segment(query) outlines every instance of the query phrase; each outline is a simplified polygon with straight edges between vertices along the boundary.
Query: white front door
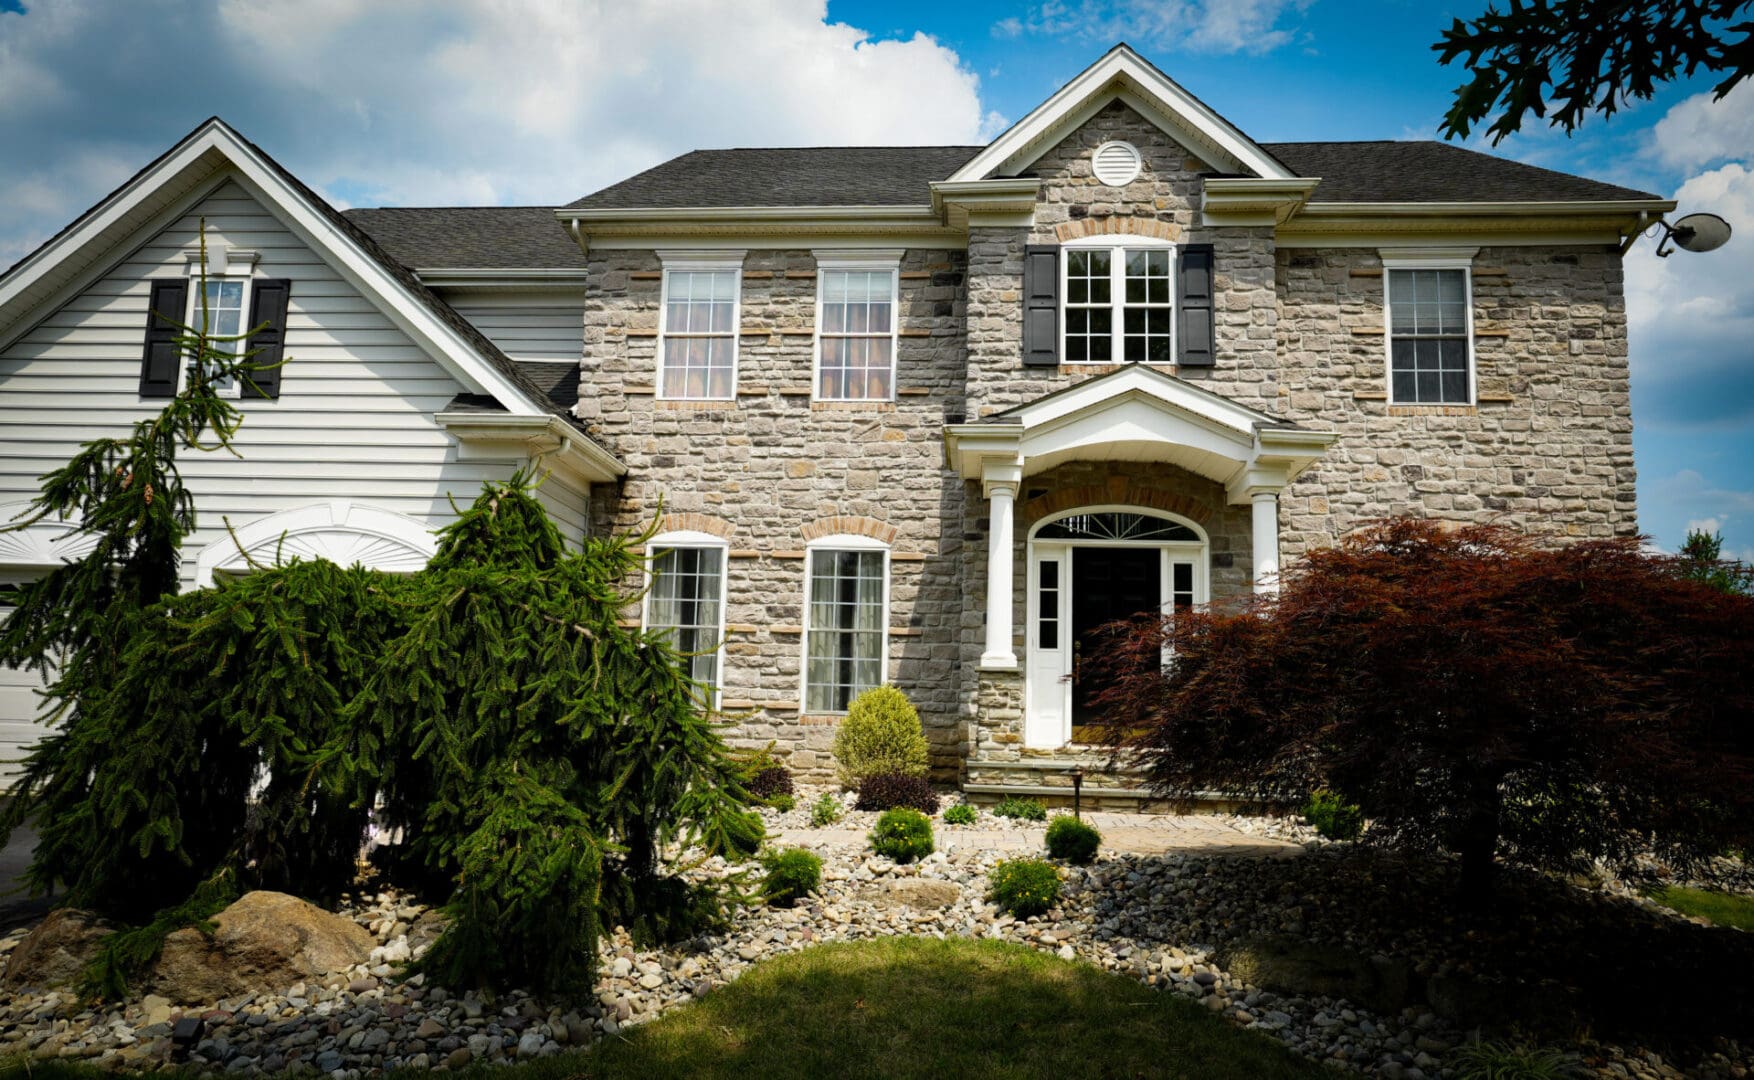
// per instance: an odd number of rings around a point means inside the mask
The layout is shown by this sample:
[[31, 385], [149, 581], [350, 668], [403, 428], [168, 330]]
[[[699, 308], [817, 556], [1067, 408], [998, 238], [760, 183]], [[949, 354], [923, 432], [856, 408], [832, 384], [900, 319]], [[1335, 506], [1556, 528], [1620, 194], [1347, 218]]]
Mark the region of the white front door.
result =
[[1070, 728], [1072, 639], [1069, 630], [1070, 606], [1070, 548], [1063, 545], [1031, 544], [1028, 565], [1026, 655], [1025, 747], [1055, 749], [1068, 742]]

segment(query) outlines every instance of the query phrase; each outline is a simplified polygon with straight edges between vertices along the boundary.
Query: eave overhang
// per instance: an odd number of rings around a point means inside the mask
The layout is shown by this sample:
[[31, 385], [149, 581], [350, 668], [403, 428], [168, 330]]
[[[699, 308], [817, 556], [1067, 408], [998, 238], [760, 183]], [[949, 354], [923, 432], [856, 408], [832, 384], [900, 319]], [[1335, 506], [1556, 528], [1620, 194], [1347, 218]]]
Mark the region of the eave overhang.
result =
[[439, 424], [458, 440], [460, 460], [498, 461], [528, 458], [580, 484], [611, 483], [628, 473], [626, 465], [564, 420], [554, 416], [535, 417], [482, 411], [448, 411], [435, 414]]
[[1391, 246], [1460, 240], [1478, 244], [1616, 244], [1677, 207], [1676, 201], [1663, 199], [1625, 200], [1433, 202], [1326, 202], [1311, 200], [1278, 228], [1276, 240], [1280, 248], [1317, 247], [1332, 244]]
[[1320, 182], [1320, 178], [1232, 178], [1208, 177], [1203, 181], [1201, 206], [1203, 223], [1209, 226], [1281, 226], [1304, 208]]

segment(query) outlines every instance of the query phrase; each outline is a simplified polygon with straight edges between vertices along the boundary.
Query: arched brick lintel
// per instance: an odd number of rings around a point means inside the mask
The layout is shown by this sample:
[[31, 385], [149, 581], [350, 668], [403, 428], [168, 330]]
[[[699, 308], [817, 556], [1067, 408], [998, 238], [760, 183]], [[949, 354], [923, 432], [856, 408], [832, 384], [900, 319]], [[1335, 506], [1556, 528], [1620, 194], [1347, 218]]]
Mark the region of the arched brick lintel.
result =
[[1063, 242], [1094, 236], [1119, 234], [1149, 237], [1177, 243], [1181, 238], [1181, 230], [1177, 225], [1151, 217], [1135, 216], [1111, 216], [1079, 219], [1065, 222], [1055, 225], [1055, 232], [1059, 240]]
[[698, 513], [690, 512], [677, 514], [664, 514], [658, 518], [655, 533], [660, 534], [687, 531], [704, 533], [728, 540], [735, 534], [735, 528], [731, 523], [719, 517]]
[[805, 541], [814, 541], [831, 535], [857, 535], [875, 539], [885, 544], [893, 544], [900, 529], [871, 517], [848, 515], [836, 515], [818, 519], [804, 526], [802, 531]]

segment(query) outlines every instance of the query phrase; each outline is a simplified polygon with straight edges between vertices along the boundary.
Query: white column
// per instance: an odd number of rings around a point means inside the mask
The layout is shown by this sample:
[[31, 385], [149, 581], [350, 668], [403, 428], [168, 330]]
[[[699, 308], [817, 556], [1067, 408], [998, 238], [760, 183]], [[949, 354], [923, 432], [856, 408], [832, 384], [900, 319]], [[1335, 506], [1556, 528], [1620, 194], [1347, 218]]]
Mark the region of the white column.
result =
[[1014, 669], [1017, 665], [1012, 638], [1013, 592], [1014, 506], [1017, 487], [1014, 483], [988, 481], [984, 486], [990, 503], [989, 548], [987, 575], [986, 624], [985, 648], [981, 660], [982, 668]]
[[1279, 590], [1277, 576], [1279, 571], [1278, 516], [1277, 491], [1256, 490], [1250, 493], [1252, 504], [1252, 559], [1256, 593], [1276, 594]]

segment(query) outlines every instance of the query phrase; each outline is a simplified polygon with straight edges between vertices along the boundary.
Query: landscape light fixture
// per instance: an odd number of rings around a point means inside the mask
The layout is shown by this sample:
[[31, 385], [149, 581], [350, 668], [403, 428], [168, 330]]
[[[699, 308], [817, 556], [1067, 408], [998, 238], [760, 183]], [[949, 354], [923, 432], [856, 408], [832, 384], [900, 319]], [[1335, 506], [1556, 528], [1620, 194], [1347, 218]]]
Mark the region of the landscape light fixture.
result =
[[1076, 765], [1069, 773], [1074, 791], [1074, 816], [1081, 819], [1081, 788], [1085, 773], [1082, 765]]

